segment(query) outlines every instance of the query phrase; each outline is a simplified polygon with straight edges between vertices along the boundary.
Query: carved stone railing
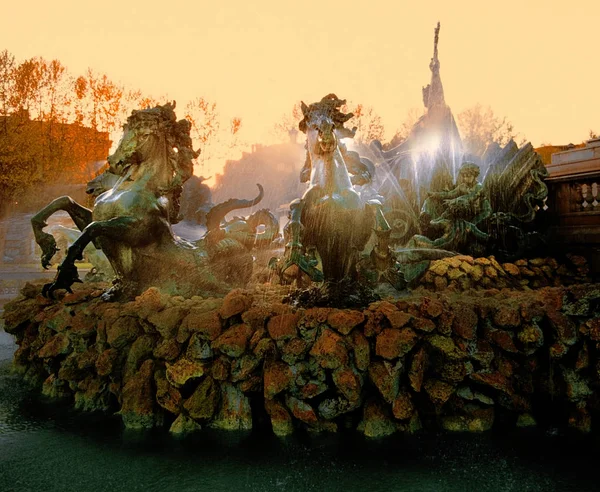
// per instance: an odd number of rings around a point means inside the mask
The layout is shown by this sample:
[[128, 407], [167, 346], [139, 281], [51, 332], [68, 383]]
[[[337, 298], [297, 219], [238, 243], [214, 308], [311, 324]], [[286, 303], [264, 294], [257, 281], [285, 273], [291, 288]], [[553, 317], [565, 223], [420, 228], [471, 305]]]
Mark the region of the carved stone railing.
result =
[[586, 251], [593, 264], [600, 266], [600, 139], [587, 141], [586, 147], [557, 153], [552, 155], [552, 162], [547, 167], [549, 175], [546, 181], [550, 190], [547, 202], [551, 225], [550, 229], [552, 241], [565, 247], [577, 249], [582, 252]]

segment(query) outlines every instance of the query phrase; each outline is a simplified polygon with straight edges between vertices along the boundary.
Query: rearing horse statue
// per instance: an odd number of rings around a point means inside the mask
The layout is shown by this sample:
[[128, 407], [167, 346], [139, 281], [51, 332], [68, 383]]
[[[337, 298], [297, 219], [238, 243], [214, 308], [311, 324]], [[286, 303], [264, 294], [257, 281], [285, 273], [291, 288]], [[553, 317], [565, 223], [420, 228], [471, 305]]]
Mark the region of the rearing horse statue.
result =
[[[82, 234], [70, 247], [54, 281], [44, 287], [44, 294], [51, 296], [56, 289], [71, 289], [72, 283], [80, 281], [74, 261], [81, 258], [84, 247], [92, 242], [105, 253], [117, 276], [116, 285], [104, 294], [105, 299], [130, 298], [153, 286], [172, 294], [187, 295], [224, 294], [233, 286], [246, 284], [251, 274], [253, 259], [247, 249], [239, 242], [224, 236], [219, 227], [210, 227], [205, 237], [194, 243], [187, 242], [173, 234], [171, 227], [179, 213], [179, 199], [183, 184], [193, 173], [193, 159], [199, 154], [192, 149], [189, 122], [185, 119], [177, 121], [173, 103], [133, 112], [124, 128], [124, 133], [116, 150], [108, 159], [110, 172], [120, 177], [111, 189], [97, 197], [92, 211], [66, 197], [56, 200], [65, 205]], [[43, 231], [47, 215], [39, 213], [33, 220], [35, 236], [44, 253], [43, 263], [48, 263], [55, 250], [54, 240]], [[259, 185], [260, 195], [256, 200], [240, 201], [232, 209], [252, 206], [262, 198], [262, 189]], [[226, 212], [218, 210], [210, 218], [218, 226]]]
[[[290, 204], [290, 221], [284, 231], [288, 240], [285, 257], [277, 267], [283, 278], [287, 269], [295, 265], [310, 276], [312, 280], [334, 282], [346, 278], [354, 281], [358, 278], [357, 265], [359, 255], [365, 248], [374, 230], [385, 234], [390, 228], [381, 211], [381, 203], [376, 200], [363, 200], [358, 192], [354, 189], [353, 184], [365, 184], [371, 181], [369, 166], [354, 152], [347, 151], [340, 139], [353, 137], [357, 129], [348, 129], [343, 126], [354, 114], [343, 114], [339, 108], [346, 103], [330, 93], [319, 102], [308, 105], [302, 103], [303, 120], [299, 124], [299, 129], [307, 135], [306, 148], [307, 152], [306, 163], [301, 172], [301, 181], [309, 181], [309, 187], [301, 199]], [[321, 268], [318, 267], [320, 257]]]

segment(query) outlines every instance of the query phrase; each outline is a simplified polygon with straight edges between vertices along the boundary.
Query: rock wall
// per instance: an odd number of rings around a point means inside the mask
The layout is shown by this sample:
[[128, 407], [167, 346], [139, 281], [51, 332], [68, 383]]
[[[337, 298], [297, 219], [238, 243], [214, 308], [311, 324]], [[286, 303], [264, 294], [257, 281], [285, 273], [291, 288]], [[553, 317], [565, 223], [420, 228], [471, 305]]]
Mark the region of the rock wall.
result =
[[585, 258], [570, 254], [565, 257], [564, 261], [560, 263], [554, 258], [519, 259], [512, 263], [499, 263], [494, 256], [478, 258], [462, 255], [432, 261], [422, 277], [418, 280], [418, 285], [434, 291], [467, 291], [471, 289], [509, 288], [523, 289], [578, 284], [590, 282], [590, 269]]
[[532, 290], [491, 289], [468, 293], [428, 293], [374, 303], [362, 311], [324, 308], [296, 309], [280, 303], [284, 288], [260, 286], [251, 292], [235, 290], [223, 299], [166, 297], [153, 288], [126, 304], [104, 303], [99, 298], [101, 291], [87, 285], [55, 302], [42, 298], [39, 286], [27, 285], [20, 297], [5, 306], [6, 331], [15, 335], [19, 346], [14, 358], [14, 367], [48, 396], [70, 398], [79, 410], [119, 412], [127, 428], [169, 427], [176, 434], [207, 426], [224, 429], [248, 429], [260, 422], [270, 422], [275, 433], [282, 436], [301, 426], [317, 432], [355, 427], [369, 437], [385, 436], [397, 431], [414, 432], [422, 427], [464, 431], [484, 431], [495, 425], [528, 425], [551, 422], [589, 432], [593, 413], [598, 407], [600, 320], [600, 285], [590, 284]]

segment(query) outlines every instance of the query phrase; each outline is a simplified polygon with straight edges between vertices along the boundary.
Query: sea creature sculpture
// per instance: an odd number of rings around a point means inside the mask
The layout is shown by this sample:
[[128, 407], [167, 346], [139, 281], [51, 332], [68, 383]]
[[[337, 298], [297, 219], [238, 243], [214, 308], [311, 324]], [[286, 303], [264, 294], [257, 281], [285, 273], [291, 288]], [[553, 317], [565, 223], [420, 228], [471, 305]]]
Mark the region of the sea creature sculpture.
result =
[[446, 191], [452, 187], [455, 170], [463, 160], [463, 148], [458, 128], [451, 109], [446, 102], [441, 78], [438, 51], [439, 36], [441, 27], [439, 22], [435, 28], [433, 55], [429, 64], [431, 75], [429, 84], [422, 89], [422, 93], [425, 112], [413, 126], [406, 139], [394, 148], [385, 151], [379, 141], [372, 142], [371, 147], [383, 160], [379, 173], [381, 182], [379, 192], [385, 197], [384, 212], [392, 228], [392, 243], [399, 245], [406, 245], [413, 235], [419, 231], [419, 212], [428, 192]]
[[426, 247], [441, 248], [473, 255], [494, 254], [506, 260], [517, 258], [544, 241], [534, 226], [537, 213], [544, 207], [544, 202], [548, 195], [548, 189], [543, 180], [547, 175], [547, 170], [530, 143], [520, 148], [512, 141], [494, 155], [482, 184], [478, 182], [479, 166], [466, 162], [461, 166], [456, 184], [451, 190], [428, 193], [428, 197], [423, 204], [420, 217], [420, 234], [414, 236], [408, 243], [409, 247]]
[[[199, 155], [191, 147], [190, 124], [187, 120], [176, 120], [175, 103], [132, 112], [124, 128], [124, 133], [117, 149], [108, 159], [110, 172], [120, 177], [113, 187], [96, 198], [92, 211], [65, 197], [57, 199], [32, 219], [35, 237], [43, 252], [42, 264], [47, 267], [56, 249], [56, 244], [52, 236], [44, 232], [45, 220], [55, 209], [67, 210], [82, 234], [69, 248], [53, 282], [44, 286], [44, 294], [52, 296], [56, 289], [71, 289], [72, 283], [80, 281], [74, 261], [82, 257], [83, 250], [91, 241], [105, 253], [117, 276], [114, 286], [104, 294], [104, 299], [129, 298], [153, 286], [172, 294], [189, 295], [210, 293], [223, 294], [233, 286], [244, 285], [251, 276], [253, 258], [244, 245], [226, 235], [220, 227], [211, 227], [211, 224], [220, 224], [226, 214], [216, 210], [209, 217], [208, 231], [200, 241], [190, 243], [174, 235], [170, 225], [178, 219], [182, 185], [192, 174], [192, 159]], [[236, 207], [256, 204], [259, 199], [238, 202]]]
[[268, 248], [272, 245], [274, 241], [280, 237], [279, 230], [279, 222], [277, 218], [269, 209], [261, 209], [246, 217], [248, 218], [236, 216], [222, 224], [221, 228], [225, 231], [227, 236], [235, 239], [243, 244], [249, 249], [255, 248], [260, 249]]
[[536, 225], [536, 216], [543, 207], [549, 191], [543, 181], [547, 174], [547, 170], [529, 142], [521, 148], [512, 140], [503, 149], [497, 144], [489, 146], [484, 155], [466, 154], [452, 112], [446, 103], [440, 73], [438, 47], [440, 27], [438, 22], [434, 32], [434, 48], [429, 67], [431, 71], [431, 81], [423, 90], [423, 100], [426, 112], [415, 124], [406, 139], [395, 148], [385, 151], [379, 142], [373, 142], [371, 146], [383, 160], [378, 170], [381, 185], [378, 191], [384, 198], [384, 212], [392, 228], [390, 240], [393, 245], [414, 248], [440, 248], [470, 255], [494, 255], [507, 261], [519, 257], [543, 243], [543, 236]]
[[543, 212], [548, 194], [548, 187], [544, 180], [549, 174], [539, 154], [536, 153], [531, 143], [527, 143], [520, 148], [512, 140], [494, 155], [483, 182], [483, 192], [489, 200], [493, 212], [487, 222], [487, 231], [490, 235], [489, 245], [492, 252], [508, 261], [521, 257], [542, 245], [546, 240], [543, 226], [538, 219], [539, 214]]
[[450, 191], [430, 191], [423, 205], [420, 217], [421, 230], [426, 234], [442, 230], [433, 241], [424, 235], [415, 235], [408, 245], [416, 247], [431, 247], [457, 251], [474, 250], [476, 242], [487, 241], [488, 234], [480, 230], [478, 226], [491, 215], [491, 208], [489, 200], [484, 192], [483, 186], [477, 179], [480, 173], [479, 166], [470, 162], [466, 162], [461, 165], [455, 186]]

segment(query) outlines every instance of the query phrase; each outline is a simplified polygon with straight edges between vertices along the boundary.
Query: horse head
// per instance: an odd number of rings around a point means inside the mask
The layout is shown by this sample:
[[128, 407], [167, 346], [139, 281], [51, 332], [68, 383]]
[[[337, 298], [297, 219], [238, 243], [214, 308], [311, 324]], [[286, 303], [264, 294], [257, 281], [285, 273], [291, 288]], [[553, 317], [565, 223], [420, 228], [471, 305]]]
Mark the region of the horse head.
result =
[[193, 173], [193, 159], [197, 157], [200, 153], [193, 150], [190, 135], [191, 124], [185, 119], [177, 121], [174, 110], [175, 102], [142, 110], [134, 110], [123, 127], [124, 133], [115, 152], [108, 157], [109, 171], [120, 176], [129, 175], [134, 182], [142, 178], [149, 186], [161, 194], [167, 194], [180, 187]]
[[101, 194], [111, 189], [115, 186], [118, 181], [120, 177], [118, 174], [113, 173], [110, 169], [106, 169], [105, 171], [97, 176], [93, 179], [88, 182], [86, 186], [86, 194], [90, 195], [95, 198]]
[[353, 189], [348, 170], [340, 149], [340, 139], [354, 136], [357, 128], [349, 129], [343, 126], [354, 115], [351, 113], [345, 114], [340, 109], [347, 101], [339, 99], [335, 94], [329, 94], [318, 102], [308, 105], [302, 102], [301, 108], [304, 117], [299, 125], [299, 129], [307, 135], [306, 147], [307, 157], [303, 175], [307, 177], [310, 172], [310, 185], [308, 193], [313, 194], [324, 194], [335, 199], [341, 196], [346, 197], [347, 204], [352, 208], [357, 208], [358, 196]]

